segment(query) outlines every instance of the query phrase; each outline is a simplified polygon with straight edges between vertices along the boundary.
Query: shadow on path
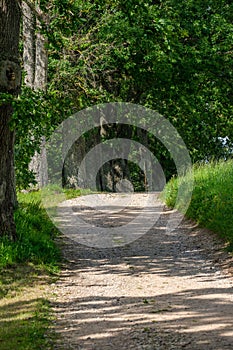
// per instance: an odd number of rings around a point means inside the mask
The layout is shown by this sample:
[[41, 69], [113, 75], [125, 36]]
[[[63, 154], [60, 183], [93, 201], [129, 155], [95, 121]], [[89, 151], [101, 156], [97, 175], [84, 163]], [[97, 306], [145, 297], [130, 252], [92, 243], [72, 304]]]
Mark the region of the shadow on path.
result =
[[93, 248], [74, 242], [67, 237], [61, 237], [62, 241], [65, 260], [61, 278], [54, 287], [57, 297], [52, 303], [58, 317], [54, 328], [62, 335], [62, 342], [55, 348], [62, 349], [103, 350], [107, 349], [122, 350], [134, 349], [161, 350], [183, 349], [194, 350], [212, 350], [232, 349], [233, 339], [233, 296], [232, 279], [223, 273], [215, 262], [220, 259], [217, 239], [198, 235], [198, 229], [193, 224], [185, 220], [175, 231], [168, 233], [166, 229], [168, 217], [177, 213], [171, 214], [165, 210], [154, 227], [149, 232], [133, 242], [123, 246], [105, 249]]

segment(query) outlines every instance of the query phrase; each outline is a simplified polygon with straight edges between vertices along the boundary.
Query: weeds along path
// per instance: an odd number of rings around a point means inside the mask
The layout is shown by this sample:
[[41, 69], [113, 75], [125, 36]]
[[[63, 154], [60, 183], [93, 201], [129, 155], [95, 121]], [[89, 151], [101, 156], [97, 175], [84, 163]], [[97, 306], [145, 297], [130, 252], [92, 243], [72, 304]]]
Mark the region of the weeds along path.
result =
[[[51, 300], [56, 316], [54, 327], [60, 337], [54, 349], [99, 350], [127, 350], [131, 349], [160, 350], [184, 349], [195, 350], [215, 350], [232, 349], [233, 339], [233, 279], [227, 271], [232, 265], [232, 258], [222, 251], [222, 246], [218, 239], [212, 234], [195, 226], [191, 221], [183, 220], [177, 229], [169, 233], [166, 229], [168, 219], [176, 220], [179, 214], [164, 208], [158, 200], [154, 207], [161, 210], [160, 217], [153, 228], [136, 240], [121, 246], [109, 248], [94, 248], [75, 242], [65, 235], [60, 238], [65, 259], [60, 279], [52, 287], [55, 296]], [[70, 207], [87, 221], [99, 226], [108, 227], [110, 233], [114, 225], [124, 225], [132, 219], [142, 203], [141, 195], [134, 194], [134, 205], [114, 213], [111, 209], [116, 196], [123, 196], [118, 194], [109, 196], [108, 203], [102, 213], [98, 213], [85, 206], [80, 198], [67, 201], [60, 212], [61, 220], [65, 220], [72, 226], [65, 214], [65, 210]], [[222, 260], [227, 265], [223, 269]]]

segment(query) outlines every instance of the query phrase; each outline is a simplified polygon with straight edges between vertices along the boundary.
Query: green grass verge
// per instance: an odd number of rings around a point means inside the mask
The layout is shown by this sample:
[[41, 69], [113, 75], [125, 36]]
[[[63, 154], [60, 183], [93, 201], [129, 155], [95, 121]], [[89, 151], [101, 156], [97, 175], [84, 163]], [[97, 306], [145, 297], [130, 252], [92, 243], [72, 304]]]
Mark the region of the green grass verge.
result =
[[[217, 233], [228, 242], [228, 250], [233, 251], [233, 180], [233, 160], [227, 161], [213, 162], [203, 165], [194, 165], [194, 188], [190, 205], [186, 213], [186, 216], [195, 220], [200, 226], [205, 227]], [[174, 207], [176, 199], [178, 187], [189, 183], [189, 176], [181, 178], [172, 178], [166, 186], [163, 194], [163, 198], [169, 207]], [[182, 206], [178, 209], [182, 211]]]
[[[61, 254], [59, 249], [55, 242], [55, 239], [59, 233], [49, 218], [41, 203], [41, 191], [34, 191], [26, 193], [18, 193], [19, 206], [15, 213], [15, 219], [18, 237], [16, 242], [9, 241], [7, 238], [0, 238], [0, 350], [49, 350], [54, 348], [54, 344], [56, 337], [52, 330], [52, 315], [49, 301], [47, 288], [49, 283], [56, 279], [59, 268]], [[64, 200], [76, 197], [82, 194], [92, 193], [87, 190], [62, 190], [62, 196], [59, 188], [52, 187], [47, 189], [48, 205], [53, 207], [59, 203], [60, 199]]]
[[12, 350], [53, 349], [53, 332], [48, 331], [51, 327], [51, 312], [46, 290], [47, 285], [58, 277], [55, 273], [59, 271], [60, 255], [60, 251], [55, 242], [55, 238], [58, 233], [56, 229], [48, 218], [45, 210], [41, 205], [39, 192], [33, 192], [19, 195], [19, 206], [15, 213], [15, 219], [18, 238], [16, 242], [9, 241], [6, 237], [0, 239], [0, 350]]
[[58, 265], [60, 255], [59, 250], [53, 239], [58, 235], [56, 229], [48, 218], [45, 210], [41, 205], [39, 195], [39, 193], [34, 193], [19, 195], [19, 207], [15, 212], [15, 220], [18, 238], [17, 242], [12, 242], [5, 238], [1, 238], [0, 243], [0, 268], [23, 262], [30, 262], [42, 265], [49, 270], [56, 270]]

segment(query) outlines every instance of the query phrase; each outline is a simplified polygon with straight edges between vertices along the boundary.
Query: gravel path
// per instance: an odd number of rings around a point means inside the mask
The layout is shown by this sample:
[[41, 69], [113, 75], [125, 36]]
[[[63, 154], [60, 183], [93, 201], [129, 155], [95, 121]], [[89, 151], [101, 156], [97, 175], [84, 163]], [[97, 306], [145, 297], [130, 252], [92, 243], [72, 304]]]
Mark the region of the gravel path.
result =
[[[179, 215], [176, 211], [169, 211], [157, 200], [154, 208], [161, 213], [156, 223], [146, 234], [142, 235], [135, 241], [132, 235], [127, 243], [109, 248], [90, 247], [70, 239], [69, 235], [60, 238], [63, 249], [64, 263], [60, 278], [51, 288], [53, 295], [51, 302], [56, 314], [55, 330], [60, 336], [54, 349], [99, 350], [128, 350], [133, 349], [158, 350], [187, 349], [192, 350], [233, 349], [233, 301], [232, 258], [222, 251], [222, 245], [215, 235], [199, 228], [192, 222], [185, 220], [172, 233], [166, 230], [168, 219], [176, 221]], [[134, 194], [133, 204], [125, 207], [125, 198], [121, 193], [110, 196], [102, 195], [105, 204], [98, 213], [98, 198], [95, 210], [91, 208], [79, 198], [67, 201], [61, 205], [60, 217], [62, 226], [66, 224], [71, 227], [72, 220], [65, 216], [67, 207], [72, 208], [73, 214], [83, 219], [89, 224], [112, 231], [116, 224], [126, 225], [141, 213], [142, 201], [141, 195]], [[80, 231], [81, 242], [84, 237]], [[114, 205], [117, 197], [118, 205]], [[122, 209], [118, 203], [122, 201]]]

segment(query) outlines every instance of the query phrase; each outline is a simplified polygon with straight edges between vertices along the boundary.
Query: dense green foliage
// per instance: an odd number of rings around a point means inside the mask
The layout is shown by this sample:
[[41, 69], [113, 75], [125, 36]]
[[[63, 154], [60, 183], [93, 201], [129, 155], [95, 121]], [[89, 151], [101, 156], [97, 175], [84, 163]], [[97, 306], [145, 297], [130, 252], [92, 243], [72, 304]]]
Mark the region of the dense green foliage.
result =
[[39, 193], [31, 193], [27, 194], [19, 194], [19, 207], [15, 213], [15, 220], [18, 238], [17, 242], [13, 242], [4, 237], [0, 239], [0, 267], [3, 267], [22, 262], [31, 262], [35, 264], [40, 264], [51, 270], [55, 269], [58, 265], [60, 253], [58, 248], [54, 241], [54, 239], [57, 233], [55, 228], [47, 216], [45, 210], [41, 206], [39, 197]]
[[[119, 0], [110, 1], [52, 0], [44, 0], [40, 2], [42, 11], [49, 17], [49, 26], [44, 25], [44, 32], [48, 37], [49, 68], [47, 93], [36, 93], [24, 88], [15, 117], [17, 128], [16, 162], [18, 185], [24, 188], [32, 175], [27, 173], [27, 165], [30, 157], [38, 146], [41, 134], [48, 135], [59, 122], [72, 114], [88, 106], [104, 102], [120, 101], [136, 103], [154, 109], [169, 119], [179, 132], [187, 145], [193, 162], [205, 159], [227, 157], [232, 146], [233, 133], [232, 102], [232, 69], [233, 5], [230, 0], [211, 0], [207, 3], [203, 1], [185, 0], [146, 1], [138, 0], [127, 1]], [[174, 167], [165, 149], [151, 139], [150, 149], [154, 152], [169, 176], [174, 173]], [[220, 138], [229, 137], [224, 148]]]
[[[191, 203], [186, 214], [189, 218], [196, 220], [200, 225], [208, 228], [220, 234], [229, 244], [229, 249], [233, 252], [233, 228], [232, 224], [233, 202], [233, 161], [230, 160], [226, 162], [212, 162], [208, 164], [204, 164], [199, 166], [194, 166], [194, 176], [195, 184], [193, 193]], [[164, 195], [167, 206], [174, 207], [176, 199], [178, 184], [187, 183], [189, 182], [189, 177], [187, 176], [184, 178], [172, 178], [165, 188]], [[182, 205], [178, 209], [182, 211]]]
[[[57, 8], [58, 14], [53, 24], [50, 41], [50, 70], [51, 87], [64, 91], [64, 96], [72, 94], [77, 109], [101, 102], [118, 101], [126, 101], [141, 104], [156, 110], [168, 118], [179, 131], [187, 144], [194, 161], [213, 156], [222, 157], [222, 150], [218, 137], [232, 136], [232, 91], [231, 87], [232, 71], [231, 66], [233, 25], [232, 27], [233, 7], [229, 1], [212, 1], [207, 3], [200, 1], [166, 1], [144, 1], [136, 0], [128, 2], [119, 0], [112, 2], [87, 2], [77, 1], [73, 2], [65, 1]], [[65, 3], [72, 7], [73, 16], [69, 14], [66, 29], [62, 30], [61, 23], [67, 16]], [[58, 45], [57, 38], [57, 29], [60, 29], [60, 40]]]
[[41, 137], [44, 136], [48, 137], [54, 129], [54, 127], [71, 113], [69, 109], [69, 102], [63, 99], [59, 99], [55, 94], [51, 92], [35, 91], [23, 85], [21, 95], [15, 100], [13, 102], [15, 112], [12, 119], [12, 128], [16, 128], [15, 159], [17, 189], [26, 189], [29, 183], [35, 184], [34, 176], [33, 172], [29, 170], [28, 166], [36, 150], [38, 152], [41, 141]]

